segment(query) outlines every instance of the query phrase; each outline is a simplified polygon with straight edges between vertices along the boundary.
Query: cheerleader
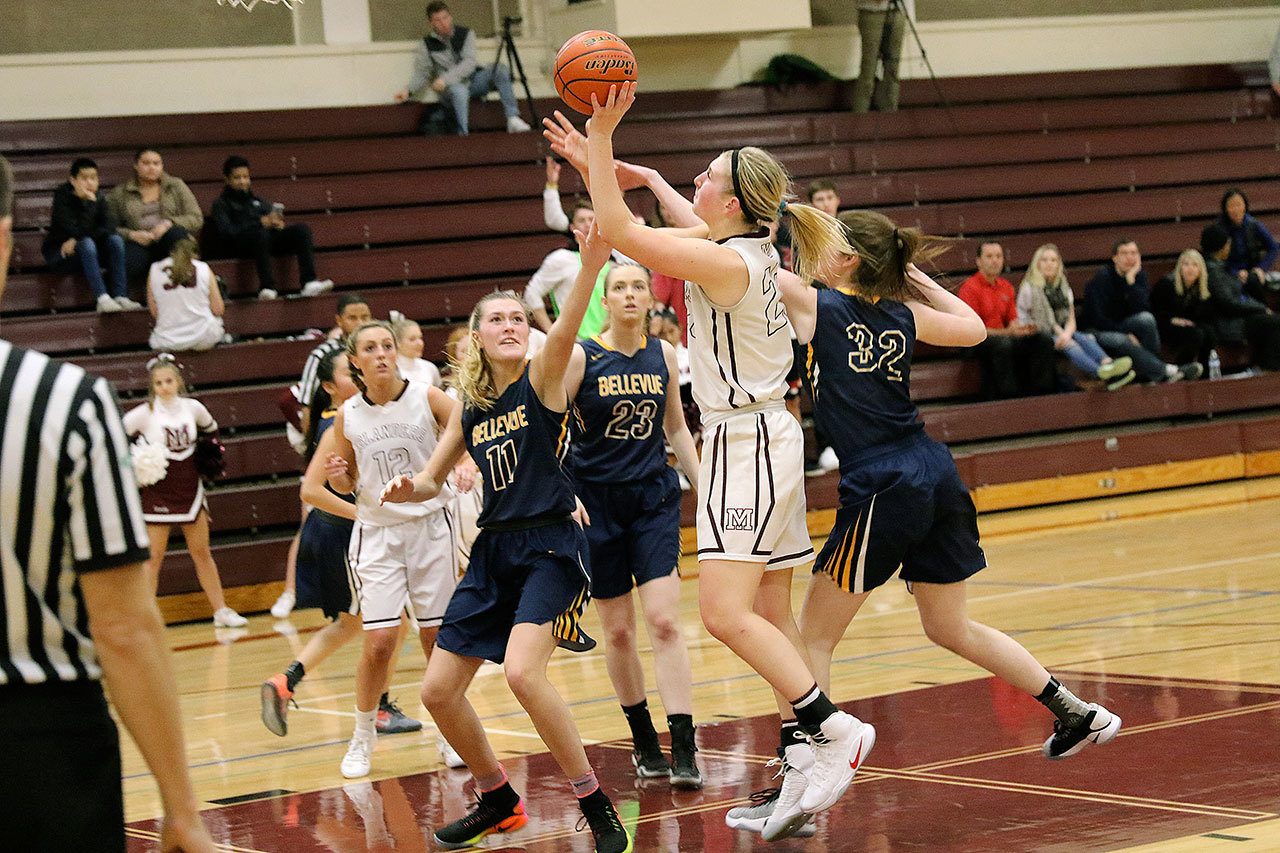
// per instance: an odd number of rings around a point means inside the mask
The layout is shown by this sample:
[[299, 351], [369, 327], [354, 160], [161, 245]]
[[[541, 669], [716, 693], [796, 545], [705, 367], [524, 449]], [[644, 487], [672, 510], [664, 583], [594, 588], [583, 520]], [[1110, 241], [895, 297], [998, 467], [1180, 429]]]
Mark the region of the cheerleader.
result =
[[209, 521], [204, 484], [194, 458], [198, 441], [215, 437], [217, 424], [203, 404], [186, 396], [186, 386], [180, 367], [171, 355], [165, 353], [148, 362], [148, 402], [129, 411], [123, 419], [126, 432], [134, 443], [164, 450], [161, 458], [157, 450], [134, 452], [146, 459], [151, 454], [163, 459], [163, 470], [157, 470], [149, 477], [139, 477], [142, 502], [150, 540], [151, 556], [147, 566], [154, 590], [158, 585], [158, 577], [166, 551], [172, 526], [180, 525], [200, 583], [214, 611], [213, 622], [217, 628], [244, 627], [248, 621], [226, 604], [217, 568], [209, 546]]

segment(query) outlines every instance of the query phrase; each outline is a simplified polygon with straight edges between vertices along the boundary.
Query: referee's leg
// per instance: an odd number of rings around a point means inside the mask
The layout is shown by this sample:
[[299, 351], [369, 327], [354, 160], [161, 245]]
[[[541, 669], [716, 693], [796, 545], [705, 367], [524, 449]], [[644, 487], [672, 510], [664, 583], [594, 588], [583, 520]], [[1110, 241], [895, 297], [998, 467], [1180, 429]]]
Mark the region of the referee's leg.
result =
[[123, 853], [125, 846], [121, 767], [118, 732], [108, 712], [101, 686], [97, 683], [14, 685], [0, 686], [0, 751], [10, 762], [10, 772], [0, 775], [0, 824], [3, 828], [4, 848], [38, 853], [73, 850], [88, 853]]

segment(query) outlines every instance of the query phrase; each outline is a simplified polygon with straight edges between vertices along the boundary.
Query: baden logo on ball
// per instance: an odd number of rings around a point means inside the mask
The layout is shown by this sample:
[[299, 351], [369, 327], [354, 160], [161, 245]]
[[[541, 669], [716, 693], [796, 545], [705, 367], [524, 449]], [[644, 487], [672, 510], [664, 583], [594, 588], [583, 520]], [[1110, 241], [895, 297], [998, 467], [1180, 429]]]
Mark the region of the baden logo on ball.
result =
[[608, 97], [610, 86], [637, 81], [637, 65], [633, 52], [621, 38], [607, 31], [592, 30], [580, 33], [567, 40], [555, 57], [553, 78], [556, 90], [565, 104], [577, 112], [587, 115], [592, 114], [591, 97], [594, 92], [598, 103], [604, 103]]

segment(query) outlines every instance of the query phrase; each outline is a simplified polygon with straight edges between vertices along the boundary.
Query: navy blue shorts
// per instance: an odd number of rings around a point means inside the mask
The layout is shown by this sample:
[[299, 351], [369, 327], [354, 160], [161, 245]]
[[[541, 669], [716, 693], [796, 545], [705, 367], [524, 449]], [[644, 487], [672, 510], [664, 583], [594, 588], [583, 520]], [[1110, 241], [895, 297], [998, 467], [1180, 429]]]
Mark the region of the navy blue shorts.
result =
[[813, 571], [828, 573], [841, 588], [853, 593], [869, 591], [889, 580], [901, 565], [902, 581], [944, 584], [962, 581], [986, 567], [985, 555], [980, 546], [975, 507], [947, 448], [922, 433], [841, 467], [840, 502], [834, 526], [815, 562]]
[[580, 629], [580, 618], [589, 598], [588, 546], [582, 528], [571, 519], [522, 530], [482, 529], [473, 544], [469, 566], [448, 604], [437, 638], [437, 646], [457, 655], [503, 662], [512, 627], [518, 623], [551, 624], [561, 647], [576, 651], [587, 651], [597, 644]]
[[302, 527], [297, 558], [296, 591], [298, 609], [319, 608], [328, 618], [336, 620], [341, 613], [359, 613], [358, 602], [354, 596], [347, 556], [353, 522], [321, 511], [313, 509], [308, 515]]
[[633, 586], [639, 586], [651, 580], [669, 576], [677, 567], [681, 550], [680, 533], [681, 491], [677, 474], [671, 466], [665, 466], [664, 471], [652, 480], [613, 484], [579, 482], [577, 493], [588, 513], [590, 522], [585, 531], [590, 550], [592, 571], [591, 594], [595, 599], [609, 599], [629, 594]]

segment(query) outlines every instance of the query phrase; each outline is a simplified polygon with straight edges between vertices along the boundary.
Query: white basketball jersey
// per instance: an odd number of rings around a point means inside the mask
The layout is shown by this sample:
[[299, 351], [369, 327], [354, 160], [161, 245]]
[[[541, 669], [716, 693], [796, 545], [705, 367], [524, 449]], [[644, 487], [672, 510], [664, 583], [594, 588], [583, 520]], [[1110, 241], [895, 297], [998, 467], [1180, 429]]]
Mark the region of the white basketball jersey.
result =
[[785, 398], [786, 378], [793, 361], [791, 328], [777, 286], [779, 260], [767, 230], [720, 241], [738, 253], [746, 263], [749, 279], [746, 291], [737, 304], [727, 307], [714, 304], [695, 282], [686, 282], [685, 291], [688, 319], [688, 345], [693, 395], [705, 421], [710, 415]]
[[158, 342], [185, 342], [201, 339], [213, 317], [209, 302], [211, 288], [216, 286], [214, 275], [208, 264], [198, 260], [194, 261], [195, 274], [192, 286], [178, 286], [173, 284], [170, 275], [173, 264], [171, 259], [166, 258], [153, 264], [149, 271], [148, 286], [154, 299], [157, 311], [154, 334]]
[[169, 401], [156, 399], [153, 404], [143, 404], [129, 411], [122, 419], [128, 436], [142, 435], [148, 443], [165, 449], [168, 460], [177, 461], [189, 458], [194, 452], [199, 432], [210, 432], [218, 426], [204, 405], [191, 398], [179, 396]]
[[344, 433], [353, 446], [359, 473], [356, 497], [357, 520], [364, 525], [387, 526], [422, 517], [451, 502], [454, 494], [447, 484], [438, 497], [423, 503], [390, 503], [379, 506], [379, 498], [386, 483], [399, 474], [412, 476], [423, 470], [437, 443], [436, 422], [428, 401], [428, 385], [410, 379], [398, 398], [383, 405], [371, 404], [363, 393], [355, 396], [343, 403]]

